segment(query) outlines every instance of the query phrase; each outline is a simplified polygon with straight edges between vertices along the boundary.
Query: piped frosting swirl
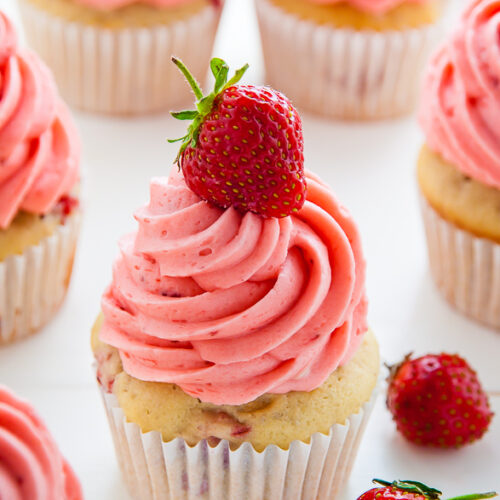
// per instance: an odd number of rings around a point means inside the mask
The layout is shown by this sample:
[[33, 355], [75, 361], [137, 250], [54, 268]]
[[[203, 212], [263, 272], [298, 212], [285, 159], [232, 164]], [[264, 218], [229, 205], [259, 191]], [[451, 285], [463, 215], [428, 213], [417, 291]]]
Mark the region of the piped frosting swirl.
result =
[[34, 53], [19, 48], [13, 26], [9, 19], [0, 11], [0, 228], [6, 228], [20, 210], [38, 214], [45, 214], [52, 210], [62, 196], [70, 193], [78, 179], [79, 169], [80, 146], [76, 130], [66, 107], [58, 96], [56, 88], [48, 69]]
[[321, 181], [309, 173], [307, 201], [298, 215], [281, 219], [264, 219], [252, 213], [241, 214], [232, 208], [221, 210], [199, 199], [186, 185], [180, 173], [173, 169], [170, 178], [156, 178], [151, 183], [151, 197], [149, 205], [137, 211], [138, 232], [123, 238], [120, 244], [121, 254], [115, 263], [112, 282], [102, 298], [104, 320], [100, 335], [102, 341], [119, 349], [125, 371], [132, 376], [142, 380], [177, 384], [187, 393], [204, 401], [219, 404], [244, 404], [265, 393], [285, 393], [291, 391], [310, 391], [322, 384], [335, 369], [349, 360], [357, 348], [366, 329], [365, 268], [358, 231], [350, 215]]
[[475, 0], [464, 12], [459, 25], [450, 38], [440, 48], [432, 59], [425, 79], [420, 110], [420, 121], [430, 148], [467, 175], [482, 183], [500, 189], [500, 0]]
[[43, 423], [28, 403], [19, 399], [8, 390], [0, 385], [0, 498], [7, 500], [83, 500], [83, 495], [79, 482], [71, 468], [61, 455], [56, 444]]

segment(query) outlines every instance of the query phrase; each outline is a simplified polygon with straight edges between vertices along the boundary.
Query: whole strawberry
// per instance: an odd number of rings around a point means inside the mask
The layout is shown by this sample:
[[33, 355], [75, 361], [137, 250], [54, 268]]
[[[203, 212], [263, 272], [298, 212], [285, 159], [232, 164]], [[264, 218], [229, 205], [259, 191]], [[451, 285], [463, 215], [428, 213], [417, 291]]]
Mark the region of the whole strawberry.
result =
[[187, 135], [178, 140], [183, 142], [177, 160], [183, 172], [188, 187], [203, 199], [223, 208], [232, 206], [242, 212], [252, 211], [264, 217], [284, 217], [298, 212], [304, 204], [306, 192], [306, 183], [304, 175], [303, 140], [301, 120], [297, 112], [285, 96], [271, 88], [237, 84], [248, 67], [247, 65], [237, 71], [231, 80], [227, 81], [229, 69], [224, 61], [216, 58], [211, 61], [211, 69], [215, 79], [215, 86], [212, 93], [204, 97], [199, 86], [182, 62], [173, 57], [173, 62], [178, 66], [191, 86], [197, 99], [196, 110], [171, 113], [176, 119], [192, 120]]
[[[437, 500], [441, 499], [442, 492], [436, 489], [429, 487], [422, 483], [415, 481], [394, 481], [392, 483], [378, 479], [374, 479], [373, 482], [381, 486], [369, 490], [361, 495], [357, 500]], [[491, 498], [497, 496], [496, 492], [486, 492], [488, 493], [471, 494], [453, 498], [448, 500], [474, 500], [487, 498]]]
[[398, 429], [409, 441], [422, 445], [446, 448], [461, 446], [481, 438], [488, 428], [493, 415], [490, 409], [488, 398], [483, 390], [475, 372], [466, 361], [457, 355], [443, 353], [436, 355], [431, 354], [415, 359], [407, 358], [399, 365], [393, 368], [389, 380], [387, 399], [387, 405], [396, 423]]

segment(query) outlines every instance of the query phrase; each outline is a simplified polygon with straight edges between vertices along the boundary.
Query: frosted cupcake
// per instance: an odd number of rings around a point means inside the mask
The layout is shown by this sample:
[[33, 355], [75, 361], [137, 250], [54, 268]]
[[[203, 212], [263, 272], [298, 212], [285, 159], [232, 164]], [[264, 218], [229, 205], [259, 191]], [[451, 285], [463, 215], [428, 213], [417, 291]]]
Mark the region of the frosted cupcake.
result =
[[244, 69], [226, 85], [227, 67], [221, 60], [211, 61], [217, 83], [215, 92], [204, 98], [200, 95], [196, 111], [179, 112], [175, 116], [193, 119], [179, 156], [182, 173], [174, 166], [169, 177], [152, 179], [149, 203], [135, 213], [139, 229], [120, 242], [121, 253], [114, 266], [112, 283], [103, 296], [102, 313], [93, 330], [92, 344], [97, 364], [97, 376], [104, 398], [122, 472], [133, 496], [138, 499], [167, 498], [302, 498], [302, 492], [316, 491], [319, 498], [334, 498], [349, 475], [370, 410], [379, 369], [378, 346], [366, 322], [365, 265], [358, 231], [350, 215], [326, 185], [303, 169], [303, 144], [300, 118], [286, 97], [270, 88], [236, 85]]
[[421, 73], [439, 32], [436, 24], [441, 16], [443, 0], [256, 0], [268, 82], [286, 93], [299, 108], [332, 118], [353, 119], [376, 119], [393, 117], [411, 112], [415, 105]]
[[426, 143], [422, 149], [418, 165], [418, 175], [432, 274], [441, 292], [455, 307], [468, 316], [496, 328], [500, 327], [500, 205], [500, 130], [498, 125], [500, 117], [500, 41], [498, 37], [500, 26], [500, 2], [496, 0], [475, 0], [465, 11], [457, 28], [451, 37], [435, 54], [427, 71], [420, 110], [420, 122], [426, 136]]
[[196, 77], [201, 80], [205, 77], [222, 8], [222, 0], [19, 0], [20, 7], [28, 41], [51, 67], [63, 96], [70, 104], [88, 111], [117, 114], [135, 114], [165, 110], [190, 99], [182, 80], [169, 63], [172, 55], [180, 56], [190, 64]]
[[0, 174], [0, 345], [18, 339], [36, 331], [52, 317], [61, 303], [70, 280], [78, 230], [79, 213], [77, 193], [80, 149], [77, 133], [67, 109], [60, 99], [49, 71], [34, 54], [19, 47], [11, 22], [0, 11], [0, 162], [2, 166]]
[[7, 389], [0, 385], [0, 492], [4, 500], [84, 500], [80, 484], [73, 471], [60, 452], [50, 433], [32, 407], [26, 402], [18, 398]]

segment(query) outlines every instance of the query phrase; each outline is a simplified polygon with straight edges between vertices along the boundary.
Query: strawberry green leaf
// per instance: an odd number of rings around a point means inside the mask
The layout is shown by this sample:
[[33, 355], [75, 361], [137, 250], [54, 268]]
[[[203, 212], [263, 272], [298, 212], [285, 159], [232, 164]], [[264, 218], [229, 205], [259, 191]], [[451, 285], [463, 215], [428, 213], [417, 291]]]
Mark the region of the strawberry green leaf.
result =
[[198, 111], [192, 110], [187, 110], [185, 111], [175, 112], [171, 112], [171, 115], [175, 118], [179, 120], [191, 120], [195, 119], [198, 115]]
[[182, 61], [176, 58], [177, 57], [172, 57], [172, 61], [180, 70], [184, 76], [191, 87], [197, 99], [202, 99], [203, 95], [202, 91], [197, 81], [189, 71]]
[[182, 144], [175, 161], [179, 163], [186, 148], [190, 145], [195, 147], [199, 138], [200, 128], [205, 118], [211, 111], [216, 97], [226, 89], [240, 81], [249, 66], [248, 64], [237, 70], [232, 78], [227, 82], [229, 68], [226, 62], [219, 58], [213, 58], [210, 63], [211, 71], [215, 78], [214, 91], [204, 97], [198, 82], [180, 59], [172, 57], [172, 61], [179, 69], [189, 84], [195, 95], [196, 99], [196, 107], [197, 111], [193, 110], [174, 112], [170, 112], [173, 117], [180, 120], [193, 120], [188, 129], [187, 133], [183, 138], [177, 139], [169, 140], [170, 143], [182, 141]]
[[215, 79], [218, 75], [222, 67], [227, 65], [224, 60], [223, 60], [219, 58], [213, 58], [210, 62], [210, 68]]

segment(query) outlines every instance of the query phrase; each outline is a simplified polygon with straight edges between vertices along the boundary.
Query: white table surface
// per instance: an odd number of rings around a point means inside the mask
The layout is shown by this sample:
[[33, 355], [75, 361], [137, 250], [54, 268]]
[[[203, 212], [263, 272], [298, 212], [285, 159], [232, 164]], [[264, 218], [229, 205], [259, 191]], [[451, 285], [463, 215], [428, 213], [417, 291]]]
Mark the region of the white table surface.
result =
[[[89, 331], [99, 308], [100, 295], [110, 279], [112, 261], [117, 252], [117, 237], [134, 228], [133, 211], [147, 200], [149, 179], [153, 176], [166, 175], [176, 152], [176, 146], [167, 144], [165, 137], [178, 137], [184, 126], [166, 115], [132, 119], [113, 119], [75, 113], [84, 143], [85, 199], [85, 219], [71, 287], [66, 302], [56, 319], [41, 333], [26, 341], [0, 350], [0, 381], [31, 401], [45, 420], [82, 481], [86, 498], [90, 500], [120, 500], [128, 498], [119, 476], [107, 423], [91, 369], [92, 357], [89, 345]], [[492, 392], [491, 402], [495, 411], [500, 414], [500, 334], [469, 321], [450, 309], [434, 288], [428, 269], [414, 173], [416, 155], [422, 139], [414, 118], [372, 124], [332, 123], [304, 115], [306, 167], [315, 171], [325, 179], [354, 214], [360, 226], [368, 263], [368, 289], [370, 300], [370, 322], [379, 339], [384, 359], [394, 363], [410, 350], [419, 354], [444, 350], [463, 354], [477, 370], [487, 390]], [[381, 396], [363, 442], [353, 474], [341, 500], [354, 499], [370, 486], [371, 477], [417, 479], [443, 489], [448, 496], [479, 490], [500, 489], [500, 416], [494, 420], [490, 431], [482, 441], [460, 450], [440, 451], [420, 449], [405, 442], [396, 432]], [[251, 0], [229, 0], [221, 26], [215, 53], [227, 59], [234, 68], [248, 61], [251, 67], [245, 82], [263, 82], [263, 69], [256, 22]], [[14, 0], [0, 0], [0, 7], [18, 19]], [[454, 9], [463, 1], [455, 0]]]

